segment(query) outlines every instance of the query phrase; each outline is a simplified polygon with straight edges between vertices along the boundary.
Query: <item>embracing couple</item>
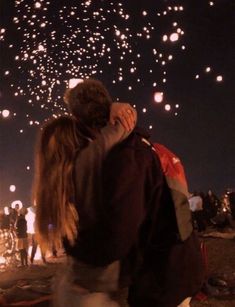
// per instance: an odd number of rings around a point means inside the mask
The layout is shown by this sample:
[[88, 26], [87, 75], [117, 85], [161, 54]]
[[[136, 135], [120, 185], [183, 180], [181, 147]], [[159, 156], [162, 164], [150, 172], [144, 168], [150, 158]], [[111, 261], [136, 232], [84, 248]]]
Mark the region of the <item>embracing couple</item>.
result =
[[[160, 161], [147, 133], [142, 129], [136, 127], [137, 115], [131, 105], [123, 103], [113, 103], [108, 91], [100, 81], [87, 79], [66, 92], [65, 99], [72, 116], [62, 116], [47, 123], [41, 129], [36, 150], [35, 167], [34, 197], [36, 204], [36, 225], [40, 246], [45, 249], [53, 243], [56, 248], [64, 247], [67, 257], [67, 261], [63, 272], [54, 281], [54, 306], [59, 307], [69, 306], [88, 307], [114, 307], [118, 306], [145, 307], [172, 307], [181, 306], [200, 289], [203, 279], [202, 266], [199, 245], [191, 226], [191, 219], [188, 204], [185, 198], [177, 208], [174, 202], [175, 194], [171, 193], [162, 169]], [[49, 225], [53, 225], [53, 232], [50, 231]]]

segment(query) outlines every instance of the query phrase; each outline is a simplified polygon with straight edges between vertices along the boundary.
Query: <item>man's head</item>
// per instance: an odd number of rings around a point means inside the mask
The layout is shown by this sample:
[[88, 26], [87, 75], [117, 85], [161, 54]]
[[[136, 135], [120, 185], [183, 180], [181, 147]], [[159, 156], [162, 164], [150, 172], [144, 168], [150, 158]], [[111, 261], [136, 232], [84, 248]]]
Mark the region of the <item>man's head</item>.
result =
[[90, 128], [97, 129], [101, 128], [106, 125], [109, 119], [110, 109], [111, 104], [112, 100], [109, 93], [105, 87], [100, 81], [92, 79], [85, 79], [84, 81], [78, 84], [74, 88], [70, 89], [66, 92], [64, 97], [65, 101], [68, 105], [71, 112], [76, 118]]

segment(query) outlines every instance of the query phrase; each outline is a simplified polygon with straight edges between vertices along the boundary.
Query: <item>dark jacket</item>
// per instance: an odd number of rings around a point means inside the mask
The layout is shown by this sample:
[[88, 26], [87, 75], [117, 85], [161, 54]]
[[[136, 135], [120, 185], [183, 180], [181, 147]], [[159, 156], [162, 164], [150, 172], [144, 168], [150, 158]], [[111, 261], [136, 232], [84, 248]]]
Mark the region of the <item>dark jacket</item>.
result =
[[[124, 141], [111, 150], [103, 163], [85, 175], [81, 176], [81, 166], [78, 155], [75, 165], [75, 181], [76, 193], [75, 198], [79, 215], [79, 233], [77, 241], [73, 247], [69, 246], [68, 241], [65, 245], [67, 253], [77, 260], [96, 266], [104, 266], [120, 259], [122, 263], [122, 270], [121, 275], [122, 281], [132, 283], [130, 294], [130, 300], [131, 306], [148, 306], [175, 307], [185, 298], [194, 294], [199, 290], [202, 280], [202, 265], [198, 243], [193, 234], [185, 241], [181, 241], [177, 224], [174, 204], [158, 158], [147, 140], [148, 136], [139, 129], [135, 129], [133, 133]], [[146, 299], [145, 294], [141, 293], [139, 286], [143, 289], [146, 283], [139, 285], [141, 268], [152, 273], [153, 279], [147, 277], [147, 282], [149, 305], [145, 303]], [[140, 301], [142, 305], [136, 303]]]
[[16, 225], [16, 230], [17, 238], [27, 238], [27, 222], [24, 216], [22, 215], [20, 215], [17, 220]]
[[[149, 181], [153, 180], [156, 189], [163, 177], [159, 162], [158, 163], [158, 171], [152, 167], [152, 163], [155, 158], [152, 154], [151, 149], [146, 143], [141, 140], [141, 134], [135, 131], [124, 141], [112, 149], [108, 155], [104, 163], [100, 165], [96, 164], [92, 169], [92, 174], [82, 170], [83, 166], [78, 163], [82, 161], [79, 153], [76, 162], [77, 173], [75, 172], [76, 195], [75, 196], [79, 217], [79, 234], [75, 246], [71, 247], [66, 241], [65, 246], [67, 253], [77, 259], [96, 266], [103, 266], [126, 257], [134, 245], [137, 244], [139, 229], [146, 215], [146, 204], [147, 200], [150, 196], [152, 186]], [[93, 185], [92, 190], [89, 188]], [[96, 170], [100, 167], [100, 171]], [[90, 161], [92, 164], [92, 157]], [[80, 173], [83, 172], [84, 176]]]

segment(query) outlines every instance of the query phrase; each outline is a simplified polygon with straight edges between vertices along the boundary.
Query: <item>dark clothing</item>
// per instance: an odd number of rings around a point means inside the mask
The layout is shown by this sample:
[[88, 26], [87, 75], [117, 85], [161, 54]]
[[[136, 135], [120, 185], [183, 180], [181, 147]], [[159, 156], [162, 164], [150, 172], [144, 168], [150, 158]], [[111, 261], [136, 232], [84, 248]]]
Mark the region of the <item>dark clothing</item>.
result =
[[[121, 259], [127, 256], [131, 249], [137, 242], [139, 228], [145, 217], [147, 208], [146, 205], [151, 197], [151, 194], [158, 189], [163, 179], [163, 175], [161, 171], [160, 164], [152, 153], [150, 146], [143, 142], [139, 133], [134, 132], [122, 143], [114, 147], [108, 155], [103, 168], [103, 177], [96, 178], [97, 182], [97, 192], [93, 197], [93, 208], [87, 207], [87, 202], [83, 194], [76, 196], [78, 206], [79, 220], [79, 234], [75, 246], [69, 248], [66, 244], [66, 250], [68, 254], [81, 261], [98, 266], [103, 266], [116, 260]], [[98, 192], [103, 189], [103, 198]], [[156, 167], [153, 167], [153, 161], [156, 161]]]
[[10, 229], [10, 220], [9, 215], [4, 214], [2, 219], [1, 228], [2, 229]]
[[20, 215], [17, 220], [16, 225], [16, 230], [17, 238], [26, 238], [27, 236], [27, 222], [24, 216]]
[[231, 192], [230, 194], [229, 192], [229, 200], [230, 204], [231, 212], [233, 219], [235, 219], [235, 192]]
[[[158, 157], [146, 139], [148, 136], [139, 129], [135, 129], [133, 133], [124, 141], [112, 149], [105, 160], [100, 172], [79, 176], [79, 159], [76, 160], [75, 183], [77, 208], [79, 216], [79, 235], [73, 248], [65, 241], [65, 247], [67, 254], [82, 262], [99, 267], [107, 265], [116, 260], [121, 260], [121, 271], [120, 282], [122, 286], [132, 284], [129, 300], [132, 306], [148, 306], [175, 307], [186, 297], [194, 295], [200, 288], [202, 281], [202, 265], [197, 238], [192, 234], [183, 242], [180, 237], [172, 195], [164, 177]], [[146, 297], [139, 292], [140, 273], [143, 267], [145, 272], [151, 273], [147, 278], [147, 283], [152, 285], [145, 290], [151, 292], [147, 298], [152, 301], [152, 305], [145, 304]], [[81, 187], [91, 188], [91, 181], [95, 186], [92, 196], [88, 194], [89, 202]], [[142, 300], [142, 305], [137, 304]], [[90, 177], [96, 175], [95, 179]]]
[[[32, 244], [32, 248], [31, 252], [30, 261], [32, 263], [34, 262], [34, 258], [38, 247], [38, 243], [35, 237], [35, 234], [32, 234], [32, 238], [31, 236], [32, 242], [31, 240]], [[41, 250], [41, 256], [44, 263], [46, 263], [45, 252], [44, 254]]]
[[[74, 171], [75, 193], [74, 199], [76, 203], [79, 216], [79, 220], [78, 237], [74, 246], [71, 246], [67, 240], [64, 241], [64, 246], [67, 254], [80, 261], [84, 261], [85, 263], [97, 266], [103, 266], [113, 261], [113, 256], [110, 257], [110, 251], [108, 250], [109, 240], [112, 240], [109, 228], [109, 218], [106, 214], [106, 210], [104, 202], [102, 199], [102, 177], [101, 175], [103, 162], [108, 151], [116, 144], [125, 138], [126, 134], [121, 125], [117, 126], [107, 125], [97, 137], [95, 141], [91, 142], [85, 148], [78, 152], [75, 161]], [[88, 142], [80, 141], [84, 144]]]
[[18, 240], [18, 248], [20, 253], [21, 263], [22, 266], [27, 266], [28, 264], [28, 257], [27, 250], [28, 246], [27, 235], [27, 222], [24, 215], [19, 215], [17, 220], [16, 223], [16, 232]]
[[201, 232], [206, 230], [206, 224], [203, 210], [200, 210], [192, 212], [193, 221], [196, 225], [195, 224], [195, 228], [197, 228], [198, 232]]
[[208, 223], [210, 224], [210, 219], [216, 216], [220, 207], [220, 203], [217, 197], [213, 194], [210, 196], [208, 193], [205, 197], [203, 204], [203, 209], [205, 213], [206, 218]]
[[12, 208], [10, 214], [9, 213], [10, 224], [15, 227], [17, 221], [18, 215], [18, 214], [16, 210]]

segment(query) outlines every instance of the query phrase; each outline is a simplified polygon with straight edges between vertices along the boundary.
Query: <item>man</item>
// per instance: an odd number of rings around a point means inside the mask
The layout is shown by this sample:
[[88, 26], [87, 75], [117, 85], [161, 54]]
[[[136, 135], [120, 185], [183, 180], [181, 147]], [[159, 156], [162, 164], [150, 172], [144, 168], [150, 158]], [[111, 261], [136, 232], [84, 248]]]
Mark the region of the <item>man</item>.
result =
[[190, 211], [191, 209], [194, 225], [198, 230], [198, 232], [200, 232], [205, 231], [206, 227], [205, 226], [204, 220], [203, 205], [203, 200], [201, 196], [196, 192], [192, 193], [189, 198]]
[[[118, 260], [122, 263], [119, 279], [120, 287], [130, 287], [129, 302], [131, 306], [148, 306], [175, 307], [185, 298], [194, 294], [201, 285], [201, 277], [199, 268], [201, 263], [198, 254], [194, 256], [197, 246], [188, 252], [195, 240], [191, 233], [191, 228], [187, 225], [192, 222], [185, 220], [186, 225], [182, 225], [185, 236], [182, 240], [178, 227], [173, 200], [163, 174], [160, 162], [151, 144], [148, 140], [148, 134], [141, 129], [136, 128], [127, 139], [112, 149], [105, 160], [101, 172], [101, 177], [96, 179], [101, 181], [100, 186], [101, 191], [96, 190], [97, 194], [90, 196], [94, 201], [90, 208], [84, 208], [84, 219], [95, 219], [98, 215], [102, 224], [91, 223], [91, 229], [86, 229], [80, 233], [81, 238], [78, 249], [67, 248], [67, 252], [75, 255], [80, 260], [96, 267], [100, 267], [111, 264]], [[70, 110], [80, 123], [81, 129], [89, 138], [95, 138], [101, 128], [106, 125], [109, 118], [110, 106], [112, 102], [108, 92], [99, 81], [88, 79], [78, 85], [69, 92], [66, 98]], [[75, 167], [75, 177], [79, 172], [82, 165]], [[193, 277], [190, 283], [191, 275], [189, 271], [189, 265], [193, 265], [192, 271]], [[83, 207], [82, 195], [77, 193], [80, 197], [80, 203]], [[185, 207], [189, 203], [184, 203], [181, 207]], [[133, 112], [129, 108], [126, 113]], [[101, 196], [101, 201], [95, 201]], [[97, 231], [93, 232], [96, 226]]]
[[[35, 211], [36, 209], [34, 205], [28, 208], [28, 211], [26, 215], [25, 214], [25, 218], [27, 222], [27, 232], [29, 239], [29, 240], [31, 247], [30, 263], [32, 264], [34, 263], [34, 259], [37, 251], [38, 245], [38, 243], [36, 239], [35, 224]], [[44, 264], [46, 264], [46, 261], [45, 254], [41, 249], [41, 257]]]

